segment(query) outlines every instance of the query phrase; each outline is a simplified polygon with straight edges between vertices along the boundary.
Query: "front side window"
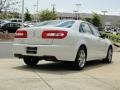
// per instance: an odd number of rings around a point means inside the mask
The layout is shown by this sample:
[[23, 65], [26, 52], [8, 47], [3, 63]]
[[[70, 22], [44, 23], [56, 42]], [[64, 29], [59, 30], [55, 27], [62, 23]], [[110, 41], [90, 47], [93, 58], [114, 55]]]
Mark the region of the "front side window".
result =
[[10, 27], [14, 27], [14, 24], [12, 23], [10, 23]]
[[8, 24], [4, 24], [5, 27], [10, 27], [10, 23], [6, 23]]
[[83, 32], [89, 34], [93, 34], [88, 24], [86, 23], [81, 23], [81, 28]]

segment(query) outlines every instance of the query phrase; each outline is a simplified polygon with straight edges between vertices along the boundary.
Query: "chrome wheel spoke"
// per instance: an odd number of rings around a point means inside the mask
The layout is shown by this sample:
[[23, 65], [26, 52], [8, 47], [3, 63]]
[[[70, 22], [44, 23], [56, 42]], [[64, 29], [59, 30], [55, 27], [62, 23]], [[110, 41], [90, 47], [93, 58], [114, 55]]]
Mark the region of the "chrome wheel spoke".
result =
[[113, 51], [109, 50], [108, 57], [109, 61], [111, 61], [112, 57], [112, 52]]
[[82, 50], [79, 52], [79, 56], [78, 61], [80, 67], [83, 67], [85, 64], [85, 60], [86, 58], [84, 50]]

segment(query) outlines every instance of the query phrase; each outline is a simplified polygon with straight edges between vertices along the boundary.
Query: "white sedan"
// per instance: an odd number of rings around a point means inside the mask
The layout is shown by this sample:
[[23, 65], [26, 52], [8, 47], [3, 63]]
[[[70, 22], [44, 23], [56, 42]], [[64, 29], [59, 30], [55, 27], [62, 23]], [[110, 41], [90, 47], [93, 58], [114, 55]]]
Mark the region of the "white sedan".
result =
[[55, 61], [72, 61], [75, 66], [75, 68], [80, 70], [84, 68], [86, 63], [86, 61], [95, 60], [101, 60], [107, 63], [111, 63], [112, 59], [113, 48], [112, 47], [112, 43], [102, 35], [99, 32], [93, 25], [85, 21], [77, 20], [52, 20], [50, 21], [46, 21], [39, 23], [33, 27], [29, 28], [26, 28], [18, 29], [15, 34], [15, 38], [13, 46], [14, 56], [19, 58], [23, 58], [24, 63], [30, 66], [36, 65], [40, 60]]

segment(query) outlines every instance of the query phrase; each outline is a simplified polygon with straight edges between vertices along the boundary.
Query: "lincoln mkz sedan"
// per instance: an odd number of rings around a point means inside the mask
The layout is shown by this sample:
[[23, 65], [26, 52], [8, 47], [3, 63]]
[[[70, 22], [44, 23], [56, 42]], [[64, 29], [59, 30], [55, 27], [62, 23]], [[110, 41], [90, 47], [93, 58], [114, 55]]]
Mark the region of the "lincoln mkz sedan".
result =
[[75, 67], [75, 69], [81, 70], [85, 67], [86, 63], [86, 61], [95, 60], [100, 60], [107, 63], [111, 63], [112, 59], [113, 48], [112, 47], [112, 43], [102, 35], [100, 33], [93, 25], [85, 21], [77, 20], [52, 20], [50, 21], [45, 21], [37, 24], [33, 27], [27, 28], [22, 28], [17, 30], [15, 34], [15, 40], [13, 46], [14, 56], [20, 58], [22, 58], [25, 64], [31, 66], [38, 64], [38, 62], [41, 60], [52, 61], [72, 61]]

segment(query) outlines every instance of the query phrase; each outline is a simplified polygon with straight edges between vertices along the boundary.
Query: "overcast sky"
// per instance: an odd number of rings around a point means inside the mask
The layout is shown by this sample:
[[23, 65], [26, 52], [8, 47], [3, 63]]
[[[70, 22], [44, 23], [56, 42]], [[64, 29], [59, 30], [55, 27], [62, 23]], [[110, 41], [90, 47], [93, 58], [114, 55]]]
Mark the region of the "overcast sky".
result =
[[[39, 0], [39, 10], [45, 9], [49, 8], [47, 9], [52, 9], [51, 3], [52, 4], [56, 4], [56, 10], [62, 12], [74, 12], [72, 11], [76, 10], [76, 8], [75, 4], [77, 3], [81, 3], [80, 10], [80, 12], [85, 12], [89, 13], [94, 11], [95, 12], [100, 12], [104, 10], [108, 11], [109, 13], [107, 14], [113, 14], [120, 15], [120, 0]], [[37, 0], [25, 0], [25, 8], [27, 8], [31, 11], [30, 12], [34, 13], [35, 11], [34, 5], [37, 3]]]

